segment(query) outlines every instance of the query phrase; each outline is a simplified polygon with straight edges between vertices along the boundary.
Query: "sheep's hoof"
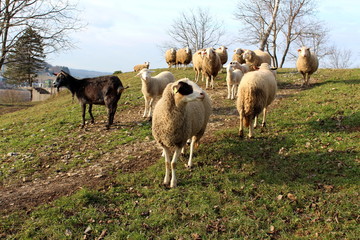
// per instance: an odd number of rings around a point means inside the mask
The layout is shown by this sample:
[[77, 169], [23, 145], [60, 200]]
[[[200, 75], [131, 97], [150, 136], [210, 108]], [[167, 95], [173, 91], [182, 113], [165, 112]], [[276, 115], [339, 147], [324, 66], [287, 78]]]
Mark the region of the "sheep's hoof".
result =
[[256, 137], [252, 136], [249, 135], [248, 138], [250, 139], [254, 139]]
[[244, 135], [242, 131], [239, 132], [239, 137], [242, 138], [244, 137]]
[[110, 129], [110, 125], [107, 125], [105, 126], [107, 131], [108, 130]]
[[190, 171], [192, 170], [192, 165], [184, 164], [186, 168]]

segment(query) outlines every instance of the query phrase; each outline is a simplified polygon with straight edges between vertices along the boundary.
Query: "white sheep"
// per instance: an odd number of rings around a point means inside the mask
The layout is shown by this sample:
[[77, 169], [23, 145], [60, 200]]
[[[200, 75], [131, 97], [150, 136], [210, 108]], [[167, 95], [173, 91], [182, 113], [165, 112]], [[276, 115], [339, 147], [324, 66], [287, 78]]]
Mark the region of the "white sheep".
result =
[[259, 50], [252, 51], [250, 50], [245, 50], [243, 54], [243, 57], [246, 62], [249, 66], [251, 71], [255, 70], [263, 63], [268, 63], [270, 66], [271, 64], [271, 56], [266, 52]]
[[244, 59], [242, 54], [243, 54], [245, 50], [240, 48], [236, 48], [234, 51], [234, 53], [232, 57], [232, 61], [236, 61], [240, 63], [241, 64], [242, 64], [246, 63]]
[[209, 84], [209, 82], [213, 90], [214, 86], [214, 80], [218, 73], [221, 69], [222, 67], [220, 58], [213, 48], [207, 48], [206, 50], [202, 52], [204, 56], [203, 57], [202, 72], [206, 77], [206, 89], [208, 88]]
[[266, 63], [262, 63], [259, 70], [246, 73], [243, 77], [240, 83], [238, 90], [238, 97], [236, 105], [240, 116], [239, 136], [243, 138], [243, 124], [245, 127], [249, 127], [249, 138], [254, 138], [254, 127], [257, 124], [253, 124], [254, 119], [257, 120], [257, 116], [263, 111], [263, 116], [262, 127], [266, 127], [266, 115], [267, 107], [271, 104], [275, 97], [277, 89], [276, 75], [275, 71], [270, 70], [270, 66]]
[[[200, 75], [202, 72], [203, 56], [202, 52], [206, 50], [204, 49], [200, 49], [193, 54], [192, 59], [193, 64], [193, 68], [195, 72], [195, 82], [198, 82]], [[202, 81], [204, 80], [204, 76], [202, 73]]]
[[145, 102], [145, 108], [144, 112], [143, 117], [151, 117], [151, 113], [154, 102], [156, 98], [161, 96], [164, 90], [167, 85], [168, 84], [175, 81], [175, 77], [174, 76], [171, 72], [167, 71], [162, 72], [157, 75], [153, 77], [151, 77], [151, 73], [154, 72], [147, 69], [143, 69], [135, 76], [140, 76], [140, 77], [142, 81], [142, 86], [141, 90], [143, 94]]
[[228, 50], [228, 48], [224, 46], [221, 46], [214, 51], [219, 55], [221, 62], [222, 66], [223, 65], [227, 62], [228, 58], [227, 48]]
[[149, 66], [150, 62], [144, 62], [146, 63], [142, 64], [135, 65], [133, 69], [134, 69], [134, 72], [137, 72], [143, 69], [149, 69]]
[[242, 71], [243, 73], [244, 74], [248, 72], [249, 72], [250, 68], [249, 69], [249, 65], [245, 64], [247, 63], [241, 64], [237, 61], [233, 61], [235, 60], [232, 61], [228, 64], [233, 65], [231, 66], [235, 69], [238, 69]]
[[170, 68], [174, 65], [176, 65], [176, 50], [173, 48], [169, 49], [165, 52], [165, 56], [166, 64], [167, 62], [169, 68]]
[[226, 80], [227, 84], [228, 94], [227, 99], [235, 99], [236, 95], [237, 88], [244, 74], [243, 73], [241, 70], [237, 69], [234, 68], [234, 64], [231, 64], [234, 62], [230, 62], [226, 69], [227, 71]]
[[[195, 83], [186, 78], [185, 78], [167, 85], [161, 98], [156, 105], [153, 113], [152, 128], [152, 133], [155, 139], [163, 149], [163, 152], [165, 156], [165, 163], [166, 169], [164, 181], [165, 186], [170, 184], [170, 187], [177, 187], [177, 181], [175, 171], [176, 164], [182, 149], [186, 144], [187, 140], [191, 139], [190, 150], [190, 154], [187, 166], [192, 167], [192, 158], [194, 145], [199, 143], [200, 138], [203, 136], [211, 113], [211, 101], [207, 94]], [[174, 150], [172, 161], [170, 160], [171, 156], [170, 150]]]
[[310, 77], [313, 73], [317, 71], [319, 63], [316, 54], [310, 51], [310, 48], [304, 46], [298, 50], [299, 55], [296, 64], [297, 69], [303, 76], [304, 84], [307, 85], [309, 84]]
[[183, 65], [184, 67], [184, 68], [189, 64], [191, 63], [192, 57], [192, 52], [190, 48], [188, 47], [184, 48], [182, 48], [177, 50], [176, 53], [176, 63], [179, 69], [180, 65]]

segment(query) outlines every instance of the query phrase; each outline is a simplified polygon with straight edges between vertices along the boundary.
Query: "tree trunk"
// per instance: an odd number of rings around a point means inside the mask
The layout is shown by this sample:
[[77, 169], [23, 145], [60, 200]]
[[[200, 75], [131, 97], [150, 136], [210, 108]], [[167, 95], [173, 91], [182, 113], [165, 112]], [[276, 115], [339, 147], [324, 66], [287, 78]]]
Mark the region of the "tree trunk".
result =
[[276, 19], [279, 6], [280, 0], [276, 0], [272, 16], [272, 18], [268, 27], [262, 39], [261, 40], [259, 49], [263, 51], [264, 51], [265, 47], [266, 44], [269, 36], [273, 27], [275, 20]]

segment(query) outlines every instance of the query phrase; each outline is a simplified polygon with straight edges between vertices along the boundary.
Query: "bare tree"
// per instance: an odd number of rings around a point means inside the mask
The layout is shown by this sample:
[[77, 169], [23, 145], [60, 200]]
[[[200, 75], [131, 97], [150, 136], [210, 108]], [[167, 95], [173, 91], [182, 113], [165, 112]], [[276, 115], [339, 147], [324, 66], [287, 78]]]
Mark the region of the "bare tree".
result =
[[39, 33], [44, 40], [45, 53], [48, 53], [71, 48], [72, 46], [72, 42], [68, 37], [69, 32], [81, 29], [83, 26], [81, 22], [76, 15], [77, 11], [76, 5], [70, 4], [69, 0], [24, 0], [20, 1], [16, 0], [0, 0], [0, 32], [1, 44], [0, 69], [1, 69], [6, 60], [7, 55], [9, 51], [13, 46], [17, 40], [19, 36], [21, 36], [28, 27], [30, 27]]
[[[316, 0], [281, 0], [281, 3], [276, 0], [254, 0], [252, 1], [240, 0], [237, 6], [237, 10], [234, 14], [236, 18], [244, 23], [243, 27], [240, 31], [242, 37], [238, 38], [248, 44], [255, 45], [259, 44], [260, 48], [266, 48], [269, 53], [272, 57], [275, 66], [283, 67], [288, 53], [292, 50], [291, 45], [300, 38], [304, 41], [305, 39], [309, 43], [312, 41], [317, 43], [317, 49], [320, 50], [323, 46], [327, 31], [319, 21], [315, 19]], [[279, 54], [283, 55], [279, 64]], [[314, 47], [312, 44], [308, 47]], [[298, 45], [302, 42], [299, 40]], [[279, 9], [275, 10], [277, 6]], [[269, 35], [266, 34], [270, 31]]]
[[195, 51], [206, 47], [213, 46], [218, 44], [222, 38], [225, 32], [224, 28], [222, 23], [217, 21], [213, 16], [211, 16], [208, 9], [199, 8], [195, 11], [192, 9], [186, 12], [182, 12], [178, 18], [174, 20], [168, 32], [168, 33], [172, 40], [168, 45], [179, 47], [188, 47]]
[[335, 46], [332, 46], [329, 50], [328, 59], [329, 57], [329, 63], [328, 63], [331, 68], [342, 69], [346, 68], [350, 68], [352, 64], [352, 51], [349, 49], [341, 49]]

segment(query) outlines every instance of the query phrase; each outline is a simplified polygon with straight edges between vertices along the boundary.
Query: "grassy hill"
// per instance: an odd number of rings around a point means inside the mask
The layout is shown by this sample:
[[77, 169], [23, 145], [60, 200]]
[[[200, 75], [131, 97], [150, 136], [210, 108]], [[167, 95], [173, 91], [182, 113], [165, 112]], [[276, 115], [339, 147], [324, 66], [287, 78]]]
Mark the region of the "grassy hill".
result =
[[[0, 238], [13, 239], [131, 239], [357, 239], [360, 234], [359, 178], [360, 96], [360, 70], [320, 70], [314, 75], [311, 88], [300, 88], [300, 76], [291, 69], [279, 69], [278, 74], [279, 93], [268, 114], [267, 130], [255, 130], [255, 139], [239, 139], [237, 135], [239, 121], [234, 101], [226, 99], [225, 74], [220, 74], [216, 81], [216, 90], [207, 90], [213, 101], [213, 114], [201, 144], [195, 153], [193, 171], [183, 168], [187, 158], [183, 156], [177, 168], [178, 189], [167, 189], [161, 185], [164, 174], [164, 161], [151, 133], [151, 124], [142, 117], [143, 105], [139, 79], [133, 72], [118, 75], [124, 84], [130, 86], [122, 96], [115, 119], [115, 124], [109, 131], [105, 130], [106, 114], [104, 106], [94, 106], [95, 124], [80, 128], [81, 118], [80, 107], [67, 90], [44, 102], [23, 110], [0, 115]], [[194, 72], [190, 69], [172, 71], [177, 78], [186, 77], [193, 79]], [[159, 72], [165, 69], [155, 69]]]

